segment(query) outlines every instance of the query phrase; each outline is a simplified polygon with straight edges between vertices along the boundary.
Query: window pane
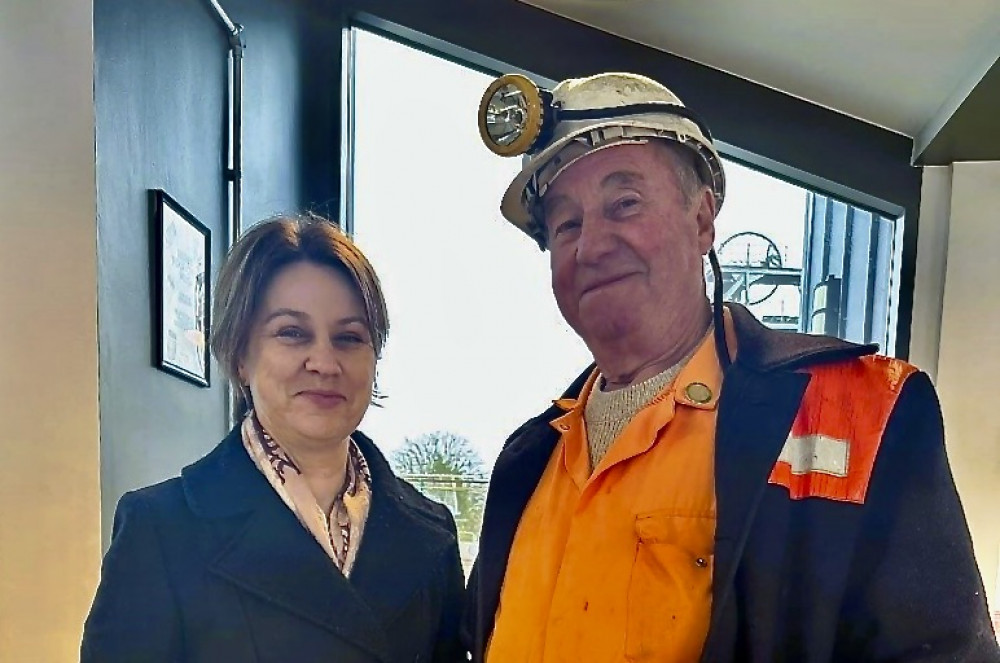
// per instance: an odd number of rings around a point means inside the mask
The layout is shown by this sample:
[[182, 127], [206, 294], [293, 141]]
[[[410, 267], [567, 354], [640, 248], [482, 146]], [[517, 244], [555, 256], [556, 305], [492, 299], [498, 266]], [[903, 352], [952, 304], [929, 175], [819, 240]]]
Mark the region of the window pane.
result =
[[[727, 197], [716, 223], [716, 246], [723, 273], [725, 299], [746, 305], [763, 323], [773, 328], [833, 335], [857, 343], [878, 343], [883, 351], [893, 351], [894, 291], [894, 265], [898, 265], [899, 251], [897, 239], [903, 221], [876, 214], [776, 178], [731, 161], [726, 161]], [[708, 288], [712, 290], [711, 273], [706, 269]]]
[[[726, 199], [716, 221], [716, 247], [723, 273], [725, 300], [743, 303], [764, 323], [774, 328], [800, 330], [802, 273], [807, 190], [754, 170], [732, 161], [724, 160], [727, 179]], [[712, 286], [709, 272], [709, 293]]]

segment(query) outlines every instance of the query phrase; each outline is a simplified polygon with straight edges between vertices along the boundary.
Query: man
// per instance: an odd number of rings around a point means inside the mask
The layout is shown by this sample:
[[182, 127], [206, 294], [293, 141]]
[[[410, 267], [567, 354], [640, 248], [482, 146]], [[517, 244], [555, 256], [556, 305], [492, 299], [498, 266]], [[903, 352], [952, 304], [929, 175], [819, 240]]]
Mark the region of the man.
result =
[[[554, 405], [513, 432], [497, 461], [486, 504], [479, 556], [469, 582], [466, 635], [473, 660], [494, 663], [549, 663], [555, 661], [1000, 661], [964, 517], [945, 456], [940, 409], [929, 377], [902, 361], [873, 355], [877, 347], [767, 329], [740, 305], [721, 305], [721, 277], [712, 247], [715, 217], [725, 197], [724, 170], [706, 126], [665, 87], [649, 79], [627, 73], [564, 81], [549, 94], [518, 75], [499, 78], [484, 95], [479, 125], [486, 144], [499, 154], [530, 154], [501, 202], [503, 216], [549, 251], [553, 288], [561, 313], [586, 344], [596, 360]], [[706, 298], [702, 262], [707, 253], [715, 271], [715, 305]]]

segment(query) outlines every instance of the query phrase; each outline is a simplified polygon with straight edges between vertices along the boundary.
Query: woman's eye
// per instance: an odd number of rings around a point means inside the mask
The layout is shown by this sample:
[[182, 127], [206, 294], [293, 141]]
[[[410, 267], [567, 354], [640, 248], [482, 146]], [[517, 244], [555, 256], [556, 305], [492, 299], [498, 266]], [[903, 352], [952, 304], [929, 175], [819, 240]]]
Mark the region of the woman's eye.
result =
[[334, 344], [338, 347], [347, 349], [351, 349], [366, 345], [368, 345], [368, 340], [361, 335], [356, 333], [346, 333], [342, 334], [339, 334], [334, 337]]
[[306, 332], [298, 327], [291, 326], [280, 328], [276, 333], [276, 337], [295, 340], [307, 338]]

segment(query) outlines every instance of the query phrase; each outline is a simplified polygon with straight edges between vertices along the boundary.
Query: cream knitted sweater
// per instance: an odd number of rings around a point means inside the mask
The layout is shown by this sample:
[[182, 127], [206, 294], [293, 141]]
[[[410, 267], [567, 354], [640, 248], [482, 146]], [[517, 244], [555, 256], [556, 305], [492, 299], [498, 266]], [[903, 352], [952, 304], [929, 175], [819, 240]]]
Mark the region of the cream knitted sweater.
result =
[[599, 464], [620, 434], [636, 414], [674, 381], [694, 353], [693, 351], [676, 364], [642, 382], [620, 389], [608, 392], [602, 390], [603, 376], [599, 374], [594, 382], [585, 404], [584, 418], [592, 472]]

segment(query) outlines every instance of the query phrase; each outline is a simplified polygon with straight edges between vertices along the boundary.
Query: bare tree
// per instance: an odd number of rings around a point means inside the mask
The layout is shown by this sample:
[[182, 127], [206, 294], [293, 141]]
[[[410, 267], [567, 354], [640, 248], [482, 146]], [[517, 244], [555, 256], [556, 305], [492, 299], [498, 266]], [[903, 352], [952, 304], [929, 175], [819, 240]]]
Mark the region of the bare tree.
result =
[[421, 435], [415, 438], [406, 438], [402, 447], [393, 454], [393, 464], [398, 472], [414, 475], [435, 475], [481, 477], [483, 472], [483, 463], [478, 453], [468, 439], [454, 433], [443, 431], [437, 431]]
[[430, 497], [447, 505], [455, 516], [461, 541], [473, 541], [478, 538], [485, 499], [486, 483], [482, 459], [467, 438], [447, 431], [436, 431], [405, 440], [403, 446], [394, 452], [391, 459], [396, 472]]

